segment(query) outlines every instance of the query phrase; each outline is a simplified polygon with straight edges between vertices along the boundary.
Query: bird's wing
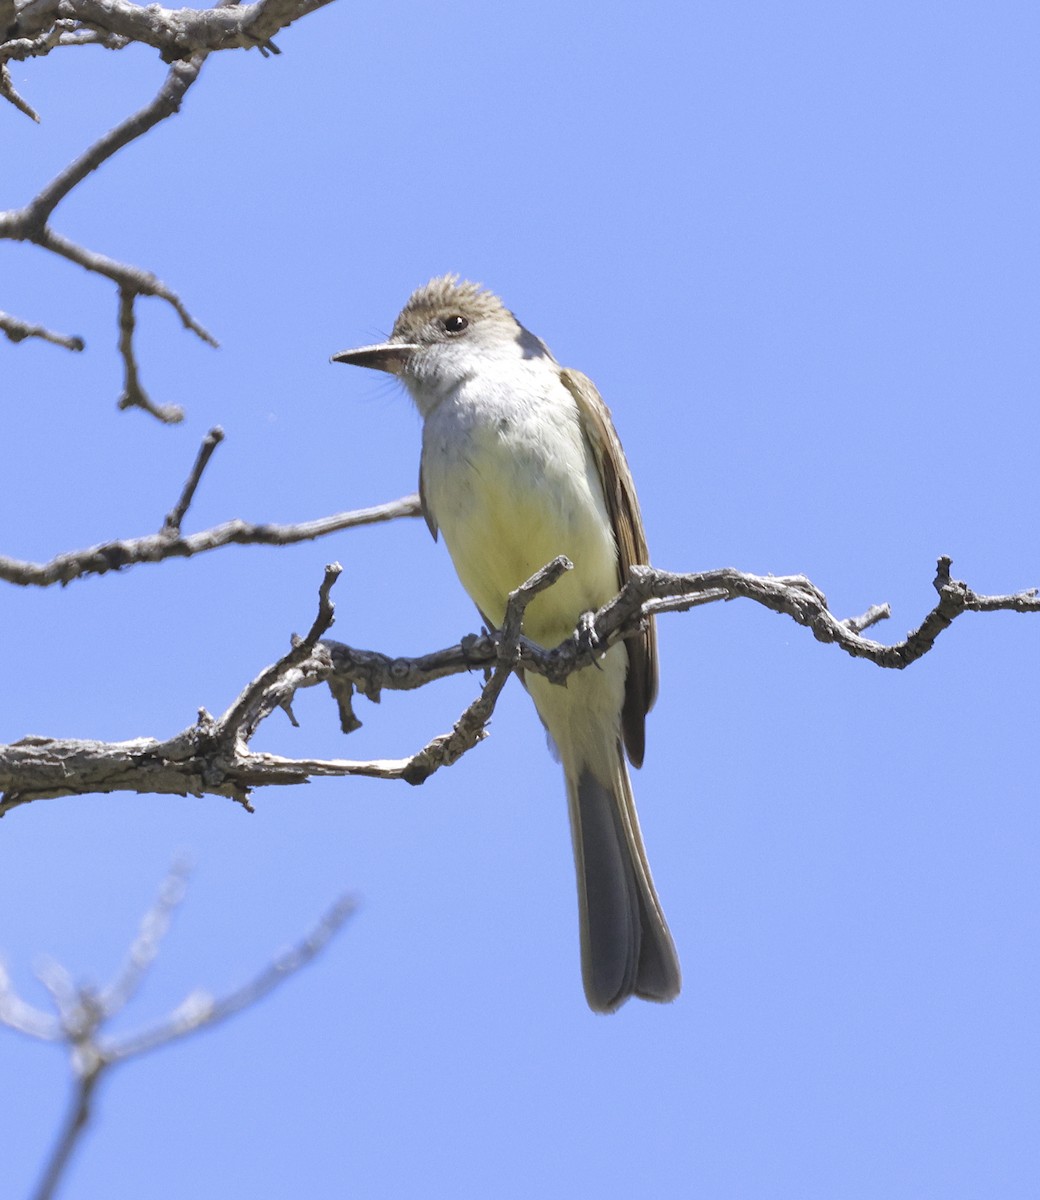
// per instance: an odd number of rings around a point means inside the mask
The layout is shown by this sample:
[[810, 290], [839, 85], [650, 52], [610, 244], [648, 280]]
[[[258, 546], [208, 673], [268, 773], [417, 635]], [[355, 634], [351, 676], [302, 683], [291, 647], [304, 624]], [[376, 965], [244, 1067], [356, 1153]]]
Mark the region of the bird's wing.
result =
[[435, 542], [438, 540], [438, 526], [426, 499], [424, 479], [421, 461], [420, 460], [419, 489], [420, 509], [429, 530]]
[[[617, 546], [619, 588], [627, 579], [632, 565], [649, 565], [649, 555], [634, 482], [608, 409], [591, 380], [578, 371], [562, 368], [560, 378], [577, 403], [582, 428], [596, 463]], [[658, 652], [654, 619], [650, 617], [642, 634], [627, 640], [629, 667], [622, 718], [622, 730], [626, 749], [633, 766], [641, 766], [645, 745], [645, 716], [656, 698], [658, 679]]]

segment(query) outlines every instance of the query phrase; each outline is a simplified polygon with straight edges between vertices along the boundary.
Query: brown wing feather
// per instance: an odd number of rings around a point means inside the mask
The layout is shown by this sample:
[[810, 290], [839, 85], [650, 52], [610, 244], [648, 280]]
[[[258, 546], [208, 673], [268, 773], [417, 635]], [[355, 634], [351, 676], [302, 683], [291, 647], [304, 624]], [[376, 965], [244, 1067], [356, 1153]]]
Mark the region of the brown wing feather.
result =
[[422, 463], [420, 459], [419, 488], [420, 508], [426, 524], [435, 542], [438, 540], [438, 527], [426, 499]]
[[[627, 579], [630, 566], [649, 565], [649, 555], [634, 482], [609, 412], [592, 381], [578, 371], [561, 368], [561, 379], [576, 401], [584, 431], [597, 465], [618, 549], [618, 572], [619, 588]], [[622, 732], [629, 759], [637, 767], [642, 764], [645, 746], [645, 716], [656, 698], [658, 679], [658, 655], [655, 623], [651, 616], [643, 634], [627, 641], [629, 665], [622, 719]]]

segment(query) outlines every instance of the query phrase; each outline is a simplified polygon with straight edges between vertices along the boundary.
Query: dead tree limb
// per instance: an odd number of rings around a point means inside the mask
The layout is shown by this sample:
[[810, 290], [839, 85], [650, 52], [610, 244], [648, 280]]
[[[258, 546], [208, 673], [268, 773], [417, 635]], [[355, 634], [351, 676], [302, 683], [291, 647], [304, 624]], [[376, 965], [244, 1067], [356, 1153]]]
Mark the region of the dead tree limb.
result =
[[[950, 575], [950, 558], [940, 558], [935, 583], [939, 602], [902, 642], [889, 646], [865, 637], [862, 631], [890, 615], [887, 606], [877, 604], [861, 616], [840, 619], [830, 612], [823, 593], [804, 576], [756, 576], [730, 568], [683, 575], [637, 566], [621, 592], [557, 648], [542, 648], [522, 635], [523, 611], [532, 595], [553, 584], [571, 565], [557, 558], [511, 595], [502, 630], [465, 637], [458, 645], [419, 658], [396, 658], [322, 639], [334, 619], [330, 591], [340, 571], [338, 563], [328, 567], [319, 592], [319, 609], [308, 635], [295, 641], [287, 654], [256, 675], [219, 719], [201, 709], [195, 723], [165, 742], [146, 737], [118, 743], [30, 736], [0, 749], [0, 816], [33, 800], [119, 791], [154, 794], [217, 795], [233, 799], [252, 812], [251, 795], [257, 788], [307, 783], [314, 777], [364, 776], [421, 783], [442, 766], [449, 765], [484, 738], [498, 697], [509, 675], [518, 669], [539, 673], [562, 685], [572, 672], [589, 666], [615, 642], [637, 634], [650, 617], [722, 600], [749, 599], [810, 629], [816, 639], [883, 668], [903, 669], [930, 651], [941, 633], [965, 612], [1040, 613], [1040, 597], [1035, 589], [1010, 595], [980, 595]], [[475, 668], [486, 672], [482, 692], [447, 732], [403, 760], [296, 759], [252, 751], [248, 744], [263, 720], [280, 708], [294, 721], [292, 703], [297, 690], [327, 684], [337, 705], [342, 731], [347, 734], [361, 725], [352, 707], [355, 692], [377, 702], [384, 690], [410, 690]]]

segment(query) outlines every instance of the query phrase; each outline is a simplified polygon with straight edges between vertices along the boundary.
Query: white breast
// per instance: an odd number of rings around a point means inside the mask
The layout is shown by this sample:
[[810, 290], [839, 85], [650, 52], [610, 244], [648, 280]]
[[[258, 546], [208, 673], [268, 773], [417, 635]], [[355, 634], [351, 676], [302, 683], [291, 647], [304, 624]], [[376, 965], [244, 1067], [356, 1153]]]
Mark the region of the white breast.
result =
[[445, 539], [461, 582], [487, 619], [501, 624], [508, 593], [558, 554], [567, 555], [576, 568], [531, 604], [525, 622], [528, 635], [543, 644], [554, 645], [572, 631], [579, 615], [604, 603], [618, 590], [617, 553], [596, 467], [580, 425], [576, 403], [559, 379], [556, 365], [541, 358], [519, 364], [515, 359], [498, 372], [491, 370], [465, 382], [427, 414], [423, 438], [423, 476], [426, 502]]

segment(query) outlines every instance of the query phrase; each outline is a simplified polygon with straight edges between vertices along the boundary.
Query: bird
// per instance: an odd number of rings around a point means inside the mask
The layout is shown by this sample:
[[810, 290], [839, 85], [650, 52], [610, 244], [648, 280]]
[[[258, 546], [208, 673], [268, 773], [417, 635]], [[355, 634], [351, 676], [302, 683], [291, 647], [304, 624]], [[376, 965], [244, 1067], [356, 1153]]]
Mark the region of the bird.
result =
[[[442, 535], [460, 581], [489, 628], [501, 628], [509, 594], [557, 556], [566, 556], [574, 567], [529, 603], [524, 616], [524, 634], [546, 648], [570, 638], [584, 619], [616, 595], [633, 565], [650, 563], [635, 486], [608, 409], [591, 380], [581, 372], [560, 366], [543, 341], [526, 329], [495, 294], [452, 273], [431, 279], [408, 298], [386, 341], [334, 354], [331, 361], [381, 370], [403, 383], [423, 418], [419, 490], [422, 513], [434, 538]], [[657, 634], [652, 616], [638, 635], [615, 644], [560, 685], [528, 670], [522, 678], [564, 771], [577, 882], [582, 976], [587, 1003], [594, 1012], [612, 1013], [632, 996], [661, 1003], [674, 1000], [681, 988], [678, 956], [655, 888], [639, 825], [624, 753], [636, 768], [644, 761], [644, 720], [656, 697], [658, 670]]]

